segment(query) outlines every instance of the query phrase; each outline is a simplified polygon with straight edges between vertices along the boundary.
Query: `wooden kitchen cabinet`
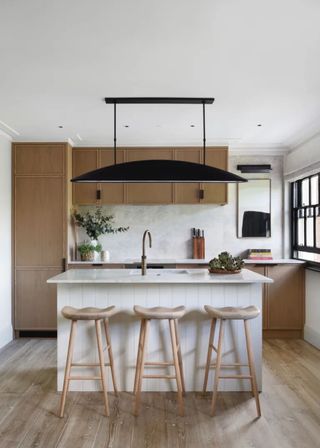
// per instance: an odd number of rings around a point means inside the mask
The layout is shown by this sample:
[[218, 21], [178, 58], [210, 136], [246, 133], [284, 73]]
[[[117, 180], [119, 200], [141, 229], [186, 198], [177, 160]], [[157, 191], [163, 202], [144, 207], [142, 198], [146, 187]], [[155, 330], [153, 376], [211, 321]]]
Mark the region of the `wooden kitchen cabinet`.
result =
[[291, 333], [292, 337], [302, 337], [305, 318], [304, 313], [304, 291], [305, 285], [304, 280], [305, 276], [304, 265], [294, 264], [281, 264], [277, 265], [266, 265], [265, 275], [273, 279], [274, 283], [266, 285], [266, 295], [268, 306], [268, 330], [270, 335], [279, 335], [278, 337], [284, 336]]
[[[98, 168], [99, 156], [99, 152], [98, 148], [73, 148], [72, 153], [72, 173], [73, 177], [75, 177]], [[99, 188], [99, 185], [95, 183], [73, 183], [73, 204], [78, 205], [89, 205], [98, 203], [98, 199], [97, 192]]]
[[[94, 184], [73, 184], [73, 205], [127, 204], [140, 204], [144, 205], [151, 204], [227, 204], [227, 184], [173, 183], [148, 183], [147, 188], [145, 183], [134, 183], [130, 184], [120, 183], [111, 184], [98, 183]], [[203, 149], [199, 147], [190, 147], [173, 149], [166, 147], [132, 148], [117, 148], [117, 163], [151, 159], [160, 159], [179, 160], [199, 163], [203, 163]], [[114, 164], [113, 148], [84, 148], [73, 148], [73, 177], [91, 170]], [[206, 164], [228, 170], [228, 147], [208, 147], [206, 151]]]
[[[126, 203], [131, 204], [173, 204], [173, 184], [169, 183], [148, 183], [147, 185], [144, 183], [133, 183], [129, 184], [125, 184], [126, 192]], [[173, 150], [169, 148], [131, 148], [126, 150], [126, 161], [128, 162], [140, 160], [145, 160], [166, 159], [173, 160]]]
[[[174, 202], [178, 204], [200, 204], [200, 183], [175, 183], [174, 186]], [[179, 160], [196, 163], [201, 163], [201, 148], [180, 148], [174, 150], [174, 156], [175, 160]]]
[[[97, 185], [101, 192], [101, 199], [100, 203], [104, 205], [105, 204], [123, 204], [125, 199], [125, 184], [121, 183], [102, 183]], [[103, 148], [99, 150], [99, 168], [101, 167], [110, 166], [114, 164], [114, 150], [109, 148]], [[117, 152], [117, 163], [123, 163], [125, 160], [125, 151], [120, 148]]]
[[[215, 183], [211, 184], [209, 183], [205, 183], [200, 185], [203, 191], [203, 196], [199, 203], [208, 204], [218, 204], [225, 205], [228, 201], [228, 184], [222, 183], [221, 184]], [[206, 165], [215, 167], [224, 170], [228, 170], [228, 148], [224, 147], [210, 147], [206, 149]]]
[[68, 164], [71, 164], [71, 149], [68, 144], [22, 143], [14, 143], [13, 148], [13, 253], [14, 281], [14, 327], [16, 331], [31, 330], [56, 330], [56, 288], [46, 283], [47, 279], [63, 271], [64, 263], [66, 256], [67, 198]]

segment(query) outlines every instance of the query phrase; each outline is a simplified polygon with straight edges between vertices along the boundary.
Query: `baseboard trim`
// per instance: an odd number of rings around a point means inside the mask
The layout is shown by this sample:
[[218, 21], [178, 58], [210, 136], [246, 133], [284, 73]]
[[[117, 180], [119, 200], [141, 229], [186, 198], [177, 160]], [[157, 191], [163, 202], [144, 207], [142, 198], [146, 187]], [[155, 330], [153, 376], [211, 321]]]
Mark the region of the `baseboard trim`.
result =
[[4, 347], [6, 345], [13, 340], [13, 330], [11, 325], [9, 325], [6, 327], [1, 329], [0, 332], [0, 348]]
[[303, 338], [303, 334], [302, 330], [271, 330], [267, 329], [269, 330], [263, 330], [263, 338], [266, 339], [301, 339]]
[[304, 339], [312, 345], [319, 349], [320, 349], [320, 333], [312, 328], [306, 325], [305, 324], [304, 331]]

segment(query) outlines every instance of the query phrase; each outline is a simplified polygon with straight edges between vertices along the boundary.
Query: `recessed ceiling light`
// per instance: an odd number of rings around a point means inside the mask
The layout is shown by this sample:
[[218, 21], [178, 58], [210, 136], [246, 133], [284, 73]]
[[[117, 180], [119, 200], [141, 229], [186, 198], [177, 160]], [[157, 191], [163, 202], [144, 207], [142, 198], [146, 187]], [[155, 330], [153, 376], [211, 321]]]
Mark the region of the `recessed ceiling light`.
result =
[[61, 125], [59, 125], [58, 128], [62, 129], [64, 127]]
[[194, 128], [196, 126], [193, 124], [191, 124], [190, 127]]
[[260, 123], [256, 125], [258, 126], [256, 127], [262, 127], [262, 124]]

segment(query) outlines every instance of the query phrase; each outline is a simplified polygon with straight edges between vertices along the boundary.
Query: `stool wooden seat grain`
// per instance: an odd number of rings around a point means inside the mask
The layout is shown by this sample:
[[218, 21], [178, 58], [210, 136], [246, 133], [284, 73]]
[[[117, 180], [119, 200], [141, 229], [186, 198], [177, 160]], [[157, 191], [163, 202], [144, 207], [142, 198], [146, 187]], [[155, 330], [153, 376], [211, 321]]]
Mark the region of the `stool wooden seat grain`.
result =
[[[71, 326], [65, 371], [63, 389], [60, 407], [60, 417], [64, 416], [65, 403], [70, 381], [73, 380], [101, 380], [104, 397], [105, 411], [106, 415], [109, 416], [109, 409], [107, 391], [107, 380], [105, 366], [110, 366], [111, 370], [112, 380], [115, 393], [117, 394], [117, 388], [114, 369], [114, 365], [109, 328], [109, 318], [117, 312], [114, 306], [103, 309], [92, 307], [77, 309], [73, 307], [67, 306], [61, 310], [62, 315], [67, 319], [71, 320]], [[78, 320], [87, 321], [94, 321], [95, 325], [97, 344], [99, 359], [99, 363], [73, 363], [73, 353], [74, 349], [77, 324]], [[71, 367], [99, 367], [100, 371], [100, 376], [71, 376]], [[109, 363], [105, 363], [104, 359], [101, 326], [102, 321], [104, 325], [105, 333], [109, 358]]]
[[[248, 320], [255, 318], [260, 314], [260, 310], [254, 306], [250, 306], [242, 308], [236, 307], [215, 308], [207, 305], [204, 308], [211, 318], [211, 325], [204, 381], [203, 392], [206, 392], [209, 372], [210, 367], [215, 368], [215, 373], [213, 389], [212, 404], [211, 412], [214, 416], [219, 382], [220, 378], [232, 379], [236, 378], [243, 379], [250, 379], [251, 383], [252, 392], [255, 399], [258, 418], [261, 416], [261, 411], [259, 399], [254, 362], [253, 353]], [[235, 363], [226, 365], [222, 363], [222, 357], [224, 330], [226, 320], [243, 320], [246, 340], [246, 345], [248, 360], [248, 364]], [[250, 375], [237, 375], [221, 376], [220, 371], [221, 367], [235, 368], [244, 367], [249, 367]], [[217, 349], [214, 345], [214, 338], [217, 319], [220, 321], [220, 328]], [[216, 353], [216, 362], [212, 364], [211, 362], [213, 349]]]
[[[146, 308], [139, 306], [134, 306], [134, 311], [141, 319], [140, 335], [139, 338], [134, 386], [135, 402], [134, 414], [139, 415], [141, 394], [142, 378], [151, 378], [176, 379], [177, 387], [179, 414], [184, 416], [184, 406], [182, 394], [185, 392], [185, 388], [181, 350], [180, 346], [178, 330], [178, 319], [182, 317], [185, 313], [185, 307], [181, 306], [174, 308], [160, 307]], [[147, 340], [150, 322], [153, 319], [168, 320], [169, 326], [172, 350], [173, 357], [173, 361], [159, 362], [145, 362], [145, 353], [147, 344]], [[175, 375], [144, 375], [145, 366], [173, 366], [175, 370]]]

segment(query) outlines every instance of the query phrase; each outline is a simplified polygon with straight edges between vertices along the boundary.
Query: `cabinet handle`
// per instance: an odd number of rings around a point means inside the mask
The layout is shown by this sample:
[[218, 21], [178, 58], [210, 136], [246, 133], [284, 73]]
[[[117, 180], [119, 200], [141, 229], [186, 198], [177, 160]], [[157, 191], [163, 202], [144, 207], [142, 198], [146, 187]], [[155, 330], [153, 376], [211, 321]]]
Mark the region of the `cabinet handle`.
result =
[[64, 273], [67, 269], [67, 263], [66, 258], [62, 258], [62, 269]]
[[96, 198], [97, 200], [101, 200], [101, 190], [100, 189], [96, 191]]
[[199, 197], [200, 199], [204, 199], [204, 189], [200, 189], [199, 192]]

